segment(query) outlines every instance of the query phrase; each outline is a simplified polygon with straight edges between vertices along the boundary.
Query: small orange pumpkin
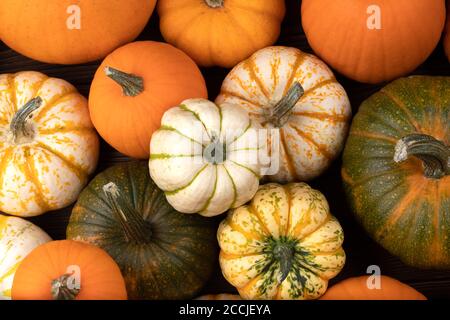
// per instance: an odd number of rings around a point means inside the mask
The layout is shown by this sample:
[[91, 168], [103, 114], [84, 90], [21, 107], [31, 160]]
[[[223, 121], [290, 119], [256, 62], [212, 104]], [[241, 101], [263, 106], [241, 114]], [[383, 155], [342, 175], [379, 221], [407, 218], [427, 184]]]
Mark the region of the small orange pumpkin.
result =
[[351, 79], [367, 83], [377, 83], [394, 79], [409, 73], [423, 63], [433, 51], [439, 42], [445, 21], [445, 0], [377, 0], [348, 0], [344, 1], [328, 0], [302, 0], [302, 24], [309, 43], [316, 53], [326, 62], [338, 71]]
[[150, 41], [143, 41], [129, 44], [116, 50], [105, 59], [96, 73], [91, 86], [89, 101], [89, 106], [92, 122], [99, 133], [109, 144], [122, 153], [132, 157], [144, 159], [149, 157], [150, 138], [154, 131], [160, 127], [161, 118], [165, 111], [189, 98], [207, 98], [207, 89], [201, 72], [192, 60], [180, 50], [168, 44]]
[[119, 268], [112, 258], [103, 250], [95, 246], [70, 240], [48, 242], [34, 249], [22, 262], [16, 272], [13, 283], [12, 292], [12, 300], [127, 300], [127, 294], [124, 280]]
[[395, 279], [385, 276], [381, 276], [379, 289], [375, 288], [371, 289], [371, 278], [368, 276], [362, 276], [358, 277], [355, 277], [344, 280], [330, 288], [320, 300], [427, 300], [427, 298], [413, 288]]

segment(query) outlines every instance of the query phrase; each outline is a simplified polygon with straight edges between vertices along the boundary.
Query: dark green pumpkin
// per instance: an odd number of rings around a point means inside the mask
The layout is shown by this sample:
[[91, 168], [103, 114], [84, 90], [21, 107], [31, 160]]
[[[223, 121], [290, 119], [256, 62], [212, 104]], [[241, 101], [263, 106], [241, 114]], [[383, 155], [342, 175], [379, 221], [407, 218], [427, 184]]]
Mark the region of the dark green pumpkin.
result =
[[106, 250], [119, 265], [126, 282], [129, 299], [189, 299], [194, 297], [210, 277], [218, 257], [215, 221], [196, 215], [188, 215], [177, 212], [168, 204], [164, 195], [151, 180], [147, 164], [143, 162], [134, 162], [114, 166], [101, 173], [84, 189], [72, 213], [67, 231], [67, 238], [94, 244]]
[[386, 249], [403, 260], [406, 264], [423, 268], [450, 269], [450, 100], [450, 77], [434, 77], [416, 76], [397, 80], [390, 84], [364, 102], [354, 119], [344, 153], [342, 174], [347, 195], [353, 210], [358, 219], [369, 234]]

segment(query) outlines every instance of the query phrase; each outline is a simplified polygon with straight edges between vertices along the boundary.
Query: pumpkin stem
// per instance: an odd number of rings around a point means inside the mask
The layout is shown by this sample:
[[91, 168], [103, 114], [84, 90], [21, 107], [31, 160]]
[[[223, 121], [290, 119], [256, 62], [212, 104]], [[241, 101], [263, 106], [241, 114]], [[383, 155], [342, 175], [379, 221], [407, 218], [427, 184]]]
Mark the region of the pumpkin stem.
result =
[[299, 82], [295, 82], [293, 86], [289, 89], [287, 93], [272, 109], [268, 117], [269, 122], [271, 122], [274, 126], [279, 128], [283, 126], [288, 120], [291, 112], [294, 107], [300, 99], [304, 94], [304, 90], [302, 86]]
[[43, 101], [41, 97], [37, 97], [32, 99], [17, 111], [12, 120], [10, 125], [10, 129], [13, 135], [13, 139], [14, 143], [20, 143], [25, 140], [32, 138], [34, 134], [34, 130], [30, 126], [27, 121], [27, 120], [31, 118], [31, 114], [36, 110], [42, 105]]
[[431, 136], [423, 134], [411, 134], [400, 139], [397, 143], [395, 148], [394, 161], [398, 163], [406, 161], [411, 156], [415, 156], [423, 162], [424, 170], [424, 174], [427, 178], [436, 179], [440, 179], [447, 175], [450, 175], [450, 147]]
[[111, 182], [103, 186], [103, 190], [112, 206], [113, 210], [120, 222], [128, 242], [141, 243], [148, 243], [151, 239], [152, 233], [150, 227], [139, 213], [124, 201], [120, 194], [119, 189], [115, 183]]
[[68, 281], [71, 280], [72, 274], [65, 274], [60, 277], [52, 281], [51, 286], [51, 293], [54, 300], [74, 300], [78, 295], [81, 289], [79, 285], [72, 284]]
[[205, 0], [205, 2], [209, 7], [214, 8], [220, 8], [224, 6], [224, 1], [226, 0]]
[[105, 67], [105, 75], [112, 79], [122, 87], [125, 96], [133, 97], [137, 96], [143, 92], [144, 90], [143, 78], [139, 76], [132, 74], [126, 73], [111, 67]]
[[279, 283], [281, 283], [286, 279], [289, 274], [293, 264], [295, 251], [293, 246], [291, 245], [293, 244], [282, 242], [284, 243], [280, 243], [276, 244], [273, 250], [273, 255], [275, 259], [279, 261], [280, 265], [281, 273], [281, 277]]

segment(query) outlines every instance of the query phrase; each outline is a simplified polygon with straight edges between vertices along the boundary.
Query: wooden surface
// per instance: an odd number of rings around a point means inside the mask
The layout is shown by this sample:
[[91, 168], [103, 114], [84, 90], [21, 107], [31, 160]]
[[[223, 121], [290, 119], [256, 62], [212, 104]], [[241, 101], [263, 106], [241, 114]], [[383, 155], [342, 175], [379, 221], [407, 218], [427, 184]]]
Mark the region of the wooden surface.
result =
[[[370, 239], [355, 221], [346, 203], [340, 177], [341, 160], [337, 160], [329, 170], [321, 177], [311, 182], [311, 185], [325, 194], [330, 203], [332, 213], [340, 220], [345, 232], [345, 240], [344, 247], [347, 254], [347, 263], [340, 275], [330, 283], [334, 283], [351, 276], [363, 275], [369, 265], [379, 265], [382, 273], [396, 278], [415, 287], [429, 298], [450, 298], [450, 271], [440, 271], [420, 270], [408, 267], [392, 256]], [[72, 66], [49, 65], [33, 61], [18, 54], [8, 48], [0, 41], [0, 73], [10, 73], [28, 70], [40, 71], [50, 76], [62, 78], [70, 82], [77, 87], [82, 94], [88, 96], [91, 81], [99, 63], [94, 63]], [[282, 27], [282, 33], [277, 44], [295, 47], [307, 52], [313, 53], [301, 28], [300, 17], [300, 0], [286, 0], [288, 12]], [[65, 235], [65, 230], [72, 207], [31, 219], [32, 221], [44, 229], [53, 239], [63, 239]], [[346, 89], [352, 104], [353, 112], [356, 113], [361, 102], [382, 87], [357, 83], [337, 75], [338, 80]], [[450, 65], [444, 55], [441, 43], [432, 55], [414, 74], [441, 75], [450, 76]], [[202, 71], [208, 85], [210, 99], [214, 99], [218, 93], [222, 82], [229, 70], [218, 68], [209, 68]], [[106, 143], [102, 142], [100, 161], [97, 171], [99, 172], [116, 163], [130, 160], [111, 148]], [[219, 266], [203, 293], [211, 293], [234, 292], [232, 288], [221, 275]], [[158, 26], [158, 18], [156, 12], [138, 40], [148, 40], [163, 41]]]

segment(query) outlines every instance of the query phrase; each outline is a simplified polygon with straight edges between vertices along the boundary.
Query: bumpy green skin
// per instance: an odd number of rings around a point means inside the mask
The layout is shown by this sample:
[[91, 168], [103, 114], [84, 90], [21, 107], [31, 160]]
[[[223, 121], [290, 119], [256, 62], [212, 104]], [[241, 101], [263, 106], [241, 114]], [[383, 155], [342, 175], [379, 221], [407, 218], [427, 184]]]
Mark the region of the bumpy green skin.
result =
[[450, 144], [450, 77], [426, 77], [418, 76], [400, 79], [390, 84], [364, 102], [354, 120], [344, 153], [342, 174], [346, 192], [353, 211], [370, 236], [393, 254], [401, 258], [406, 264], [423, 268], [450, 269], [450, 176], [439, 179], [431, 179], [424, 177], [422, 163], [416, 159], [410, 159], [400, 165], [393, 160], [396, 141], [409, 134], [422, 133], [432, 136], [448, 145]]
[[[189, 299], [194, 297], [209, 278], [217, 260], [216, 230], [213, 220], [194, 215], [188, 215], [177, 212], [168, 204], [163, 194], [150, 179], [147, 165], [144, 161], [113, 166], [97, 176], [82, 193], [73, 211], [67, 231], [67, 238], [94, 244], [106, 250], [119, 265], [126, 282], [129, 299]], [[103, 186], [113, 181], [119, 188], [129, 206], [141, 214], [149, 231], [149, 238], [144, 242], [139, 243], [128, 241], [119, 221], [111, 207], [111, 203], [103, 191]]]

